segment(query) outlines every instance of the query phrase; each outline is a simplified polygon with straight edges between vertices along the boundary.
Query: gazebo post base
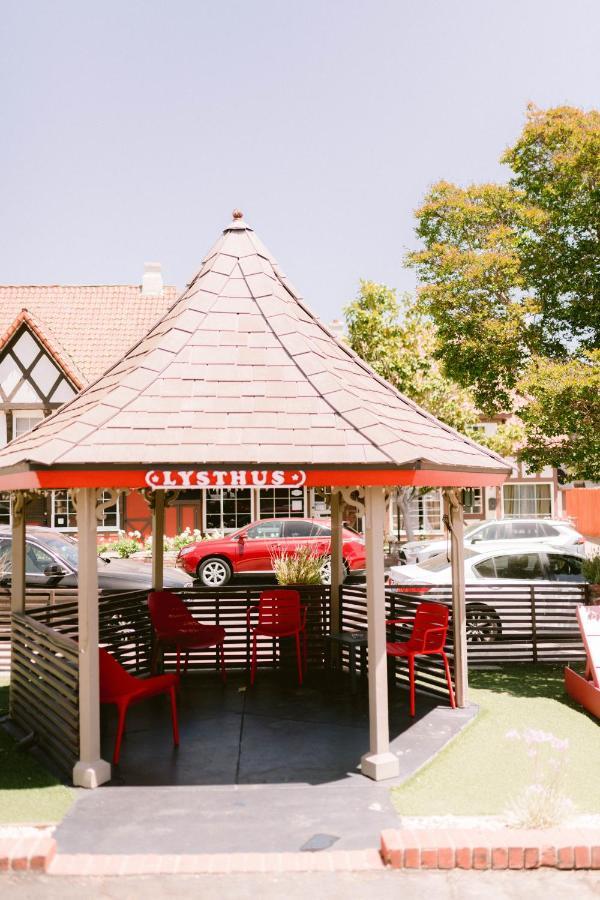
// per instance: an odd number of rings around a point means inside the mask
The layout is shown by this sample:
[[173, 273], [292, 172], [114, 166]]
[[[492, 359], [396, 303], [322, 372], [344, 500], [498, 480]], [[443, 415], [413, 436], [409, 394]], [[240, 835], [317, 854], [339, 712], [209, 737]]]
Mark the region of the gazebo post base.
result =
[[73, 768], [73, 783], [75, 786], [93, 789], [111, 780], [111, 765], [103, 759], [98, 759], [92, 762], [82, 761], [78, 761]]
[[361, 774], [376, 781], [380, 781], [398, 776], [400, 768], [398, 758], [391, 752], [385, 752], [383, 753], [368, 753], [363, 755], [361, 759]]

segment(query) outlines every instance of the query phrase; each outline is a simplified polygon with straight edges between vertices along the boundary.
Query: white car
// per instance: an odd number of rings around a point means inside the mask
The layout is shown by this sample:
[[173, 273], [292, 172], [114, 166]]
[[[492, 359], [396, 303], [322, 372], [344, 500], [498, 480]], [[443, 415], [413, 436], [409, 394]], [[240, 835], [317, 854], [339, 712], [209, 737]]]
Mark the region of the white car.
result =
[[[532, 543], [507, 543], [505, 547], [485, 551], [479, 548], [465, 548], [465, 585], [479, 585], [491, 592], [503, 585], [519, 585], [569, 583], [585, 583], [582, 571], [583, 558], [569, 550]], [[437, 586], [449, 585], [452, 581], [451, 567], [447, 554], [444, 552], [421, 563], [391, 567], [387, 586], [399, 593], [426, 594]], [[481, 641], [485, 642], [497, 640], [502, 634], [502, 623], [499, 615], [492, 605], [482, 602], [467, 602], [467, 638], [472, 641]]]
[[[471, 525], [465, 529], [465, 548], [476, 548], [481, 551], [485, 550], [500, 549], [516, 541], [561, 547], [580, 556], [585, 556], [585, 540], [569, 522], [563, 520], [530, 518], [514, 519], [505, 518]], [[419, 563], [447, 550], [449, 540], [445, 537], [433, 540], [417, 541], [408, 542], [402, 546], [400, 553], [400, 561], [409, 564]]]

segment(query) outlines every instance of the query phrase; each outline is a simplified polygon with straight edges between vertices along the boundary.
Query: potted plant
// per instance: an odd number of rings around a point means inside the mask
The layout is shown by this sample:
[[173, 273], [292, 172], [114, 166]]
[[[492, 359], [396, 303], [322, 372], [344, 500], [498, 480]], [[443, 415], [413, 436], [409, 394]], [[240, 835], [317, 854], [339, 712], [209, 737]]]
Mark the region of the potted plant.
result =
[[595, 555], [585, 559], [582, 565], [582, 574], [587, 582], [592, 604], [600, 604], [600, 552]]

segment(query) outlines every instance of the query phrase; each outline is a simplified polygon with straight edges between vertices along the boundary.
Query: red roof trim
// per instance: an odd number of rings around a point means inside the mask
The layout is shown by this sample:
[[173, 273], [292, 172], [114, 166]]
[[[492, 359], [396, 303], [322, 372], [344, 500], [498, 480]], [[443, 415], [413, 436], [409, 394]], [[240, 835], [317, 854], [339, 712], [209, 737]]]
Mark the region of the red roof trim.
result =
[[[314, 469], [306, 471], [305, 486], [398, 486], [402, 485], [436, 487], [472, 487], [501, 485], [506, 479], [506, 473], [483, 473], [421, 469], [417, 470], [397, 469], [378, 470], [374, 469]], [[0, 490], [39, 489], [65, 489], [82, 487], [97, 488], [147, 488], [146, 470], [59, 470], [49, 469], [40, 471], [25, 471], [8, 474], [0, 474]], [[233, 471], [224, 467], [222, 471]]]

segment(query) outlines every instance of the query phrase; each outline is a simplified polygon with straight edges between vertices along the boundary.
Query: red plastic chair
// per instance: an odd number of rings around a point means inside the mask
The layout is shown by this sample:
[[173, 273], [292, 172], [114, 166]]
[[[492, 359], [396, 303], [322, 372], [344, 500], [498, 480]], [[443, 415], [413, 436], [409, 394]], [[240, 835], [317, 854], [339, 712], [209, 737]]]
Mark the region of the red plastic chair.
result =
[[410, 693], [410, 715], [415, 716], [415, 657], [422, 655], [440, 655], [443, 659], [446, 677], [450, 698], [451, 707], [456, 708], [448, 660], [444, 649], [448, 627], [448, 608], [439, 603], [423, 602], [418, 605], [414, 617], [388, 620], [386, 624], [391, 625], [413, 623], [412, 633], [406, 642], [386, 642], [387, 654], [394, 657], [407, 658], [409, 667]]
[[273, 589], [261, 593], [258, 606], [258, 623], [252, 627], [251, 616], [256, 607], [249, 607], [247, 611], [247, 628], [252, 632], [251, 686], [254, 684], [257, 659], [257, 639], [259, 635], [274, 638], [295, 637], [299, 684], [303, 683], [303, 672], [306, 665], [306, 635], [305, 631], [307, 608], [301, 605], [299, 591], [291, 589]]
[[184, 675], [187, 672], [189, 651], [193, 649], [202, 649], [216, 646], [220, 665], [222, 681], [226, 683], [226, 672], [224, 650], [225, 630], [222, 626], [202, 624], [195, 619], [179, 596], [169, 591], [158, 591], [149, 593], [148, 600], [149, 611], [156, 638], [152, 664], [152, 669], [154, 673], [159, 654], [166, 648], [175, 648], [177, 653], [177, 674], [180, 675], [180, 651], [185, 651]]
[[177, 675], [169, 674], [142, 679], [129, 674], [109, 652], [100, 647], [99, 658], [100, 701], [104, 704], [112, 704], [117, 706], [118, 714], [118, 723], [113, 755], [113, 764], [118, 765], [127, 711], [130, 705], [147, 698], [165, 693], [170, 694], [174, 746], [179, 746], [179, 736], [176, 701], [176, 690], [179, 680]]

